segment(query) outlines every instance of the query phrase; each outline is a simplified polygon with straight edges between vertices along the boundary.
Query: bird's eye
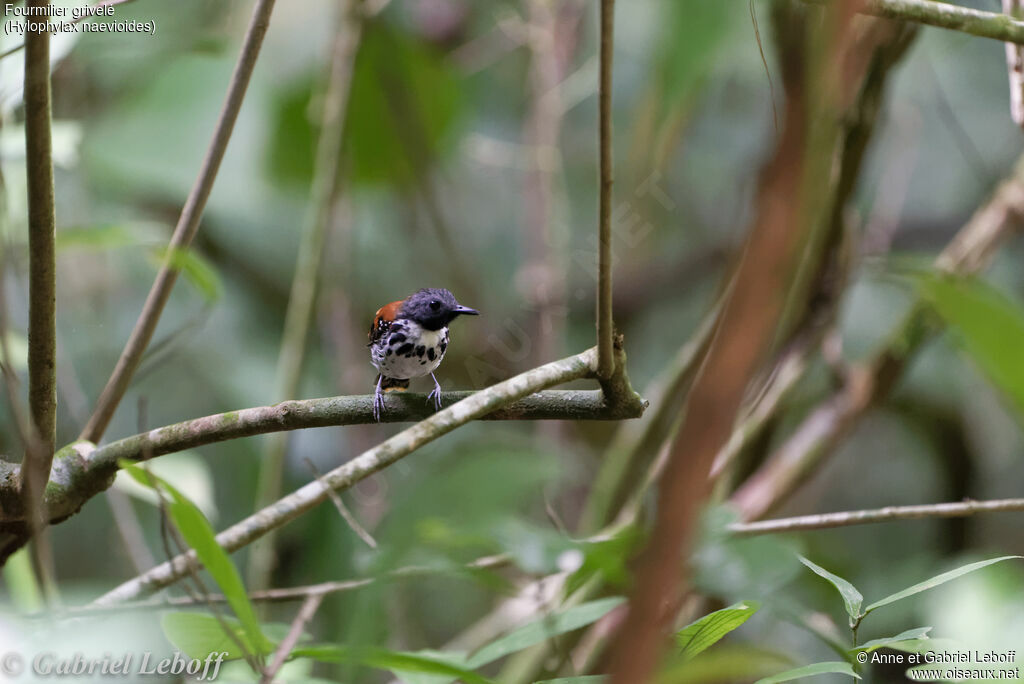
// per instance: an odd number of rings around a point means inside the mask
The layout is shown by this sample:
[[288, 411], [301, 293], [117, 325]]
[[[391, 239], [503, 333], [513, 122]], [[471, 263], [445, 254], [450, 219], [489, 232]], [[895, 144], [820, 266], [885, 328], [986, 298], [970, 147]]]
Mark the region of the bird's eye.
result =
[[435, 311], [439, 310], [441, 306], [441, 302], [438, 300], [432, 300], [429, 304], [430, 309]]

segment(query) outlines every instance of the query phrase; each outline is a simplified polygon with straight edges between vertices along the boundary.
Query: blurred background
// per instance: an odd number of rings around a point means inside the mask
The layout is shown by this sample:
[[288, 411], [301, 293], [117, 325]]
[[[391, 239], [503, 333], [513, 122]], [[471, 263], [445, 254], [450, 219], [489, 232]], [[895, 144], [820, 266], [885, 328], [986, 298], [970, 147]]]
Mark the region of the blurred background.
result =
[[[446, 287], [483, 315], [454, 322], [451, 348], [438, 376], [445, 389], [478, 388], [593, 345], [597, 205], [597, 9], [594, 0], [398, 0], [380, 3], [362, 26], [351, 83], [336, 208], [329, 229], [298, 398], [368, 393], [375, 379], [364, 337], [375, 309], [422, 287]], [[473, 628], [501, 634], [545, 608], [540, 595], [503, 605], [532, 579], [576, 567], [586, 499], [620, 425], [566, 422], [470, 424], [344, 494], [345, 501], [378, 543], [370, 549], [328, 504], [283, 529], [276, 539], [271, 587], [380, 575], [396, 567], [427, 564], [439, 572], [330, 596], [309, 629], [318, 639], [405, 649], [473, 648]], [[758, 174], [776, 139], [783, 90], [766, 3], [632, 0], [618, 3], [615, 42], [615, 320], [625, 339], [630, 379], [639, 392], [658, 380], [709, 310], [751, 219]], [[136, 0], [116, 7], [116, 19], [154, 20], [155, 34], [57, 35], [53, 81], [58, 234], [59, 445], [76, 439], [132, 328], [210, 138], [252, 3]], [[142, 367], [105, 437], [109, 440], [202, 415], [277, 402], [276, 366], [302, 225], [306, 221], [337, 2], [308, 0], [278, 6], [194, 247]], [[896, 264], [928, 263], [1009, 171], [1021, 149], [1021, 132], [1010, 119], [1004, 48], [997, 42], [926, 27], [895, 68], [848, 212], [860, 235], [855, 268], [838, 313], [844, 359], [864, 359], [882, 344], [912, 302], [912, 287], [893, 274]], [[928, 344], [897, 389], [773, 516], [1015, 495], [1023, 476], [1021, 419], [947, 336]], [[945, 521], [915, 521], [741, 540], [710, 533], [695, 556], [704, 611], [748, 598], [766, 606], [723, 645], [774, 651], [798, 663], [828, 659], [828, 648], [791, 616], [845, 631], [841, 605], [828, 585], [798, 564], [797, 551], [854, 582], [870, 601], [966, 561], [1024, 551], [1018, 513]], [[66, 604], [84, 603], [163, 558], [158, 509], [120, 479], [111, 502], [99, 497], [51, 533], [59, 585]], [[1003, 563], [874, 615], [863, 639], [930, 624], [935, 635], [996, 649], [1024, 631], [1024, 566]], [[160, 458], [152, 467], [195, 500], [219, 530], [254, 511], [265, 438], [248, 438]], [[7, 338], [24, 371], [27, 283], [24, 158], [20, 108], [20, 55], [0, 59], [6, 303], [12, 322]], [[339, 464], [400, 430], [385, 424], [292, 433], [280, 487], [286, 493]], [[816, 358], [758, 447], [767, 451], [829, 388], [828, 368]], [[150, 614], [100, 618], [104, 629], [156, 650], [170, 648]], [[566, 671], [563, 649], [555, 643], [528, 665], [492, 666], [498, 681], [526, 681]], [[1024, 293], [1021, 244], [1008, 245], [985, 277], [1014, 300]], [[0, 633], [32, 631], [14, 615], [32, 606], [7, 568]], [[512, 554], [513, 567], [487, 573], [460, 571], [459, 564], [496, 552]], [[389, 681], [370, 670], [318, 666], [317, 675], [339, 681]], [[0, 452], [18, 462], [18, 442], [6, 410], [0, 413]], [[265, 619], [289, 622], [298, 606], [274, 604]], [[62, 625], [69, 639], [84, 639], [82, 626]], [[233, 555], [244, 572], [249, 552]], [[2, 52], [21, 41], [4, 35]], [[973, 5], [999, 12], [995, 0]], [[611, 581], [606, 596], [625, 591]]]

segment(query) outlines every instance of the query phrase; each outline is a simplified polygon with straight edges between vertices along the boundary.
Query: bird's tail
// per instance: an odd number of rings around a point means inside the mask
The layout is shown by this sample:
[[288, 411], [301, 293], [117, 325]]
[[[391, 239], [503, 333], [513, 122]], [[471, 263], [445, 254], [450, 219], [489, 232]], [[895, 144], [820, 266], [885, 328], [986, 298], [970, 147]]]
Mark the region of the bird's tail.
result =
[[399, 379], [386, 376], [382, 376], [381, 383], [381, 389], [385, 391], [394, 390], [404, 390], [409, 387], [410, 379]]

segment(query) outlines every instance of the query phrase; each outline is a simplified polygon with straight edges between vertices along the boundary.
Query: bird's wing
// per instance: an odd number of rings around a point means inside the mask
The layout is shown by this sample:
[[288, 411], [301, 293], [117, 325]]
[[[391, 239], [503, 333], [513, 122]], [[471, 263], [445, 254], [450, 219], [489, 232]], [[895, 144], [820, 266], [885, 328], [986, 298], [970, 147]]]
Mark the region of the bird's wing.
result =
[[368, 336], [370, 344], [378, 341], [383, 334], [388, 330], [391, 324], [397, 316], [403, 300], [399, 300], [390, 303], [381, 308], [376, 312], [373, 323], [370, 329]]

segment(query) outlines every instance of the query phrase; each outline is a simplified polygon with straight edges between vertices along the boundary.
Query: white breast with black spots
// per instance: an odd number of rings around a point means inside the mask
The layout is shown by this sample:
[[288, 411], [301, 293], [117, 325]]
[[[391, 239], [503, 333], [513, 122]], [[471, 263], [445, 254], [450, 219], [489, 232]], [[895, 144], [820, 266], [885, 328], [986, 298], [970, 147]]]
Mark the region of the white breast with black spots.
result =
[[406, 379], [428, 375], [436, 369], [442, 361], [448, 345], [448, 327], [435, 331], [425, 330], [416, 323], [406, 320], [398, 320], [393, 323], [389, 329], [373, 347], [371, 352], [373, 363], [384, 376], [399, 379]]

